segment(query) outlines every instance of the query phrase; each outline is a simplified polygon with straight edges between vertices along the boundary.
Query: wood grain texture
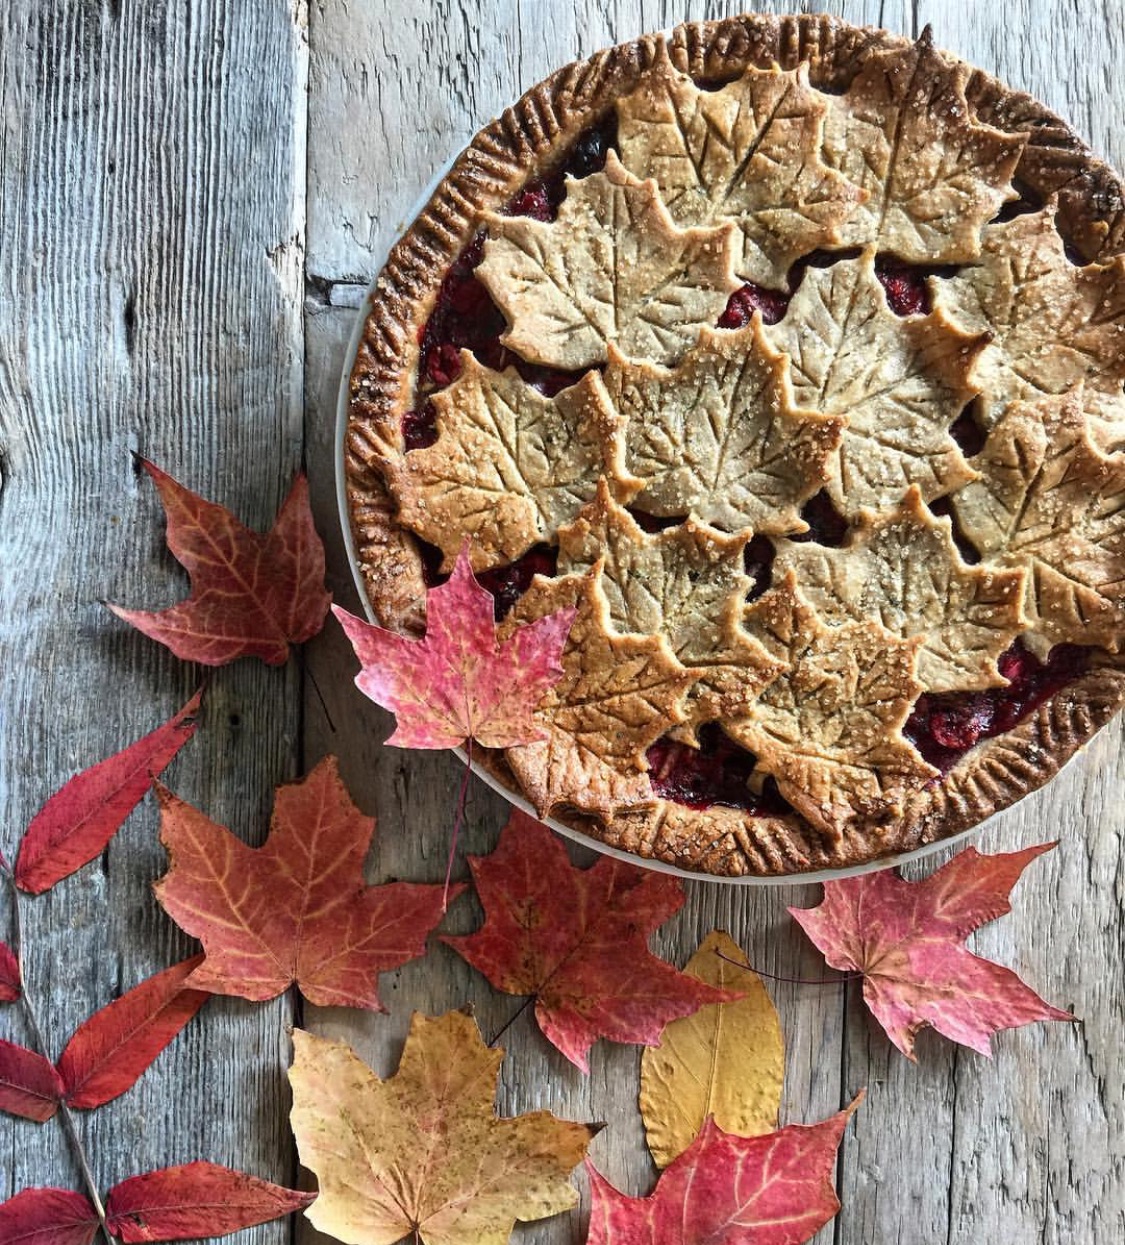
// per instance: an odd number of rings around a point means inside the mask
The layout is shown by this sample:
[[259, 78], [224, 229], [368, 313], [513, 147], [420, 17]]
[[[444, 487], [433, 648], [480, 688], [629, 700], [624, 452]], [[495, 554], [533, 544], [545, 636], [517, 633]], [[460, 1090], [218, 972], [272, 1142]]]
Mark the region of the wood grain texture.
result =
[[[198, 675], [102, 611], [101, 596], [152, 608], [180, 595], [185, 581], [163, 548], [158, 502], [127, 454], [136, 448], [257, 526], [266, 526], [303, 454], [337, 601], [358, 609], [337, 524], [333, 452], [336, 389], [360, 294], [424, 186], [481, 124], [553, 68], [612, 42], [688, 19], [728, 16], [743, 5], [699, 0], [382, 0], [295, 0], [187, 0], [183, 3], [10, 0], [0, 63], [0, 731], [1, 848], [10, 855], [21, 826], [65, 777], [158, 724], [186, 699]], [[1047, 789], [993, 821], [978, 842], [994, 851], [1058, 836], [1063, 844], [1020, 883], [1012, 915], [977, 935], [974, 948], [1018, 969], [1033, 986], [1083, 1019], [1001, 1035], [993, 1063], [924, 1036], [917, 1067], [900, 1058], [868, 1020], [856, 989], [770, 982], [789, 1044], [783, 1121], [818, 1120], [867, 1085], [839, 1170], [843, 1214], [816, 1238], [821, 1245], [1115, 1242], [1125, 1239], [1125, 1013], [1122, 729], [1117, 723]], [[295, 663], [276, 671], [245, 661], [211, 676], [203, 729], [168, 774], [172, 787], [254, 842], [263, 837], [274, 785], [334, 750], [358, 805], [379, 817], [371, 879], [441, 877], [460, 773], [456, 758], [382, 748], [390, 720], [353, 689], [354, 660], [334, 625]], [[286, 1124], [289, 1005], [214, 1001], [129, 1095], [81, 1121], [104, 1184], [146, 1168], [203, 1156], [283, 1181], [296, 1173]], [[844, 2], [825, 6], [851, 20], [913, 33], [932, 21], [938, 43], [1046, 100], [1121, 168], [1125, 22], [1120, 2]], [[163, 866], [153, 807], [143, 805], [102, 860], [26, 907], [33, 943], [29, 967], [57, 1051], [85, 1014], [187, 950], [147, 890]], [[507, 1031], [499, 1107], [505, 1114], [546, 1106], [569, 1118], [608, 1122], [593, 1149], [598, 1166], [628, 1193], [647, 1193], [654, 1178], [636, 1105], [640, 1050], [598, 1043], [585, 1079], [545, 1043], [526, 1012]], [[384, 1075], [395, 1069], [412, 1009], [434, 1013], [472, 1002], [486, 1039], [501, 1031], [520, 1001], [495, 994], [453, 952], [441, 947], [383, 981], [387, 1016], [305, 1008], [305, 1025], [348, 1040]], [[759, 968], [786, 977], [822, 977], [823, 966], [784, 907], [816, 902], [816, 888], [742, 889], [698, 881], [653, 947], [682, 964], [711, 927], [727, 928]], [[59, 1129], [0, 1118], [0, 1196], [34, 1183], [78, 1186]], [[462, 848], [490, 851], [506, 814], [504, 801], [474, 781]], [[582, 1212], [516, 1231], [538, 1245], [578, 1242]], [[251, 1229], [238, 1242], [316, 1238], [304, 1223]], [[465, 897], [449, 915], [450, 930], [473, 928], [476, 902]], [[22, 1037], [17, 1011], [0, 1012], [0, 1035]]]

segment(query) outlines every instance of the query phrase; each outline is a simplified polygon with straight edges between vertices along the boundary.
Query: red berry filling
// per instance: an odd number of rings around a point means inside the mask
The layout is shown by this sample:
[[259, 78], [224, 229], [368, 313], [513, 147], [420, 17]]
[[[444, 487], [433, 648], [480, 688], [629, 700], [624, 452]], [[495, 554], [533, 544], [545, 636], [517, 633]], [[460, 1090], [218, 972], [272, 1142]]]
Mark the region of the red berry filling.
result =
[[1009, 680], [1009, 685], [976, 692], [920, 696], [904, 728], [904, 733], [928, 762], [946, 773], [961, 756], [981, 740], [1005, 733], [1084, 671], [1088, 666], [1089, 650], [1074, 645], [1059, 645], [1052, 649], [1045, 663], [1040, 661], [1017, 640], [998, 660], [1000, 672]]
[[748, 784], [756, 763], [754, 756], [730, 740], [716, 724], [707, 724], [699, 730], [700, 747], [696, 749], [665, 736], [652, 745], [646, 753], [653, 790], [662, 798], [699, 810], [715, 805], [741, 809], [757, 815], [778, 814], [790, 809], [769, 779], [760, 794], [753, 792]]
[[402, 432], [406, 451], [429, 447], [437, 440], [436, 419], [436, 410], [432, 402], [426, 401], [421, 409], [409, 411], [402, 417]]
[[876, 264], [875, 272], [886, 293], [888, 303], [893, 311], [900, 316], [926, 314], [931, 310], [928, 290], [925, 284], [925, 274], [916, 269], [889, 261], [879, 260]]
[[636, 508], [628, 507], [628, 512], [642, 530], [648, 533], [655, 533], [683, 523], [686, 516], [681, 515], [675, 516], [658, 516]]
[[744, 569], [754, 582], [746, 597], [747, 601], [755, 600], [764, 594], [770, 586], [772, 579], [772, 569], [777, 550], [772, 542], [766, 535], [756, 534], [744, 549]]
[[770, 290], [752, 283], [747, 283], [731, 294], [727, 306], [717, 322], [719, 327], [727, 329], [739, 329], [749, 323], [755, 311], [760, 312], [764, 323], [775, 324], [784, 316], [790, 296], [781, 292]]
[[808, 531], [793, 536], [791, 539], [798, 542], [812, 542], [833, 547], [840, 547], [843, 543], [848, 530], [846, 521], [835, 508], [827, 493], [821, 490], [806, 502], [801, 512], [801, 517], [808, 525]]
[[541, 544], [535, 546], [513, 564], [477, 573], [477, 580], [495, 597], [495, 616], [497, 621], [502, 620], [510, 611], [523, 593], [527, 591], [535, 575], [554, 576], [557, 568], [557, 549]]

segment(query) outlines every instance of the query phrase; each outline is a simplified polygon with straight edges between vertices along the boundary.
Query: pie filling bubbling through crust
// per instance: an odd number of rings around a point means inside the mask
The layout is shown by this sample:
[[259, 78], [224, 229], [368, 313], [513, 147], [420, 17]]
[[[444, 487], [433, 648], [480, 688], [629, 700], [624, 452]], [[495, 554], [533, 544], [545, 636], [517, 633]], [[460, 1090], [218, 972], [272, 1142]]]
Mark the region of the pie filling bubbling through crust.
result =
[[[427, 584], [440, 582], [451, 550], [434, 546], [444, 507], [461, 505], [484, 583], [504, 620], [535, 585], [592, 575], [583, 634], [659, 638], [660, 658], [629, 650], [652, 687], [642, 712], [631, 689], [602, 689], [576, 709], [561, 748], [576, 750], [586, 777], [599, 769], [597, 734], [621, 722], [637, 747], [611, 750], [629, 785], [645, 770], [654, 796], [693, 811], [729, 807], [757, 817], [799, 814], [831, 840], [855, 821], [892, 817], [910, 790], [932, 785], [980, 741], [1003, 734], [1088, 669], [1099, 648], [1115, 651], [1125, 617], [1125, 477], [1113, 437], [1125, 426], [1122, 262], [1075, 266], [1057, 230], [1053, 205], [1012, 187], [1023, 139], [975, 122], [963, 102], [963, 80], [925, 39], [909, 51], [871, 56], [843, 97], [814, 91], [803, 71], [751, 70], [734, 82], [691, 81], [662, 56], [641, 84], [576, 139], [556, 167], [526, 183], [449, 266], [420, 335], [416, 400], [401, 422], [403, 452], [387, 481], [421, 549]], [[452, 435], [470, 462], [498, 445], [485, 482], [430, 467], [425, 452]], [[614, 801], [563, 784], [539, 805], [604, 814]], [[668, 659], [699, 677], [688, 693], [660, 701], [656, 665]], [[897, 109], [894, 133], [933, 131], [910, 165], [880, 129]], [[515, 471], [519, 506], [478, 522], [480, 497], [499, 496]], [[750, 498], [723, 456], [733, 449], [767, 493]], [[1057, 341], [1043, 343], [1028, 321], [1050, 307]], [[1090, 504], [1056, 500], [1076, 473]], [[613, 268], [613, 305], [606, 309], [600, 262]], [[955, 177], [939, 176], [943, 145], [954, 148]], [[655, 291], [628, 285], [662, 264]], [[568, 687], [591, 683], [576, 654]], [[928, 91], [926, 111], [910, 111], [917, 81]], [[1076, 504], [1075, 536], [1059, 506]]]

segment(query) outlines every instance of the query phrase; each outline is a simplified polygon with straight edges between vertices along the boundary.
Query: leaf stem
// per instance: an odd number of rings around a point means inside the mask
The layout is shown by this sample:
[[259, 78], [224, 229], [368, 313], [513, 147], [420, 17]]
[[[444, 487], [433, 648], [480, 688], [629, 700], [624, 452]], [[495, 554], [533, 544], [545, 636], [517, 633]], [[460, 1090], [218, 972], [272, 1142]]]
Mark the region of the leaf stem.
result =
[[761, 977], [788, 983], [819, 986], [845, 984], [851, 981], [863, 979], [864, 974], [860, 972], [844, 974], [830, 978], [803, 978], [774, 974], [748, 964], [733, 959], [716, 950], [715, 954], [721, 959], [744, 970], [750, 971]]
[[[20, 999], [35, 1048], [46, 1059], [50, 1060], [41, 1025], [31, 997], [24, 953], [25, 940], [20, 896], [12, 868], [0, 853], [0, 871], [7, 879], [11, 892], [12, 930], [13, 950], [18, 966], [20, 982]], [[65, 1101], [59, 1101], [58, 1115], [72, 1153], [99, 1221], [99, 1227], [107, 1245], [115, 1245], [107, 1224], [105, 1211], [87, 1154], [80, 1138], [73, 1114]]]
[[524, 999], [519, 1007], [509, 1018], [501, 1028], [487, 1044], [489, 1047], [493, 1047], [524, 1012], [535, 1000], [536, 996], [532, 995]]
[[467, 793], [472, 763], [472, 738], [468, 737], [466, 744], [466, 760], [459, 791], [445, 879], [441, 911], [446, 912], [448, 905], [448, 897], [460, 831], [463, 824], [467, 798]]

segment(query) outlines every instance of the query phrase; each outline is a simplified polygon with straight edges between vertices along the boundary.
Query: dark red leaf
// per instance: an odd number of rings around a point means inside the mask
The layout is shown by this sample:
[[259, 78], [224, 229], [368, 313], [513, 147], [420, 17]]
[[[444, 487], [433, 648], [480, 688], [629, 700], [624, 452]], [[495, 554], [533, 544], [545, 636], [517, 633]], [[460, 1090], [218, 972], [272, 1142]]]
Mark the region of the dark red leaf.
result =
[[204, 960], [200, 954], [152, 976], [90, 1017], [73, 1035], [56, 1064], [65, 1088], [65, 1099], [70, 1106], [85, 1109], [101, 1106], [128, 1090], [211, 996], [204, 991], [183, 988], [184, 981]]
[[34, 1051], [0, 1038], [0, 1110], [39, 1122], [47, 1120], [55, 1114], [63, 1094], [63, 1084], [55, 1068], [46, 1058]]
[[202, 693], [198, 691], [175, 717], [134, 744], [77, 775], [49, 798], [30, 824], [22, 840], [14, 872], [18, 887], [33, 894], [40, 894], [96, 857], [104, 848], [151, 786], [153, 778], [162, 772], [195, 731]]
[[195, 1162], [130, 1178], [111, 1188], [106, 1203], [107, 1222], [111, 1233], [125, 1243], [179, 1240], [222, 1235], [271, 1220], [310, 1205], [317, 1195], [288, 1189], [210, 1162]]
[[47, 1187], [24, 1190], [0, 1205], [0, 1241], [5, 1245], [89, 1245], [98, 1229], [99, 1222], [95, 1209], [85, 1196], [68, 1190]]
[[9, 946], [0, 941], [0, 1001], [8, 1002], [15, 1001], [20, 997], [21, 989], [21, 978], [17, 957]]

